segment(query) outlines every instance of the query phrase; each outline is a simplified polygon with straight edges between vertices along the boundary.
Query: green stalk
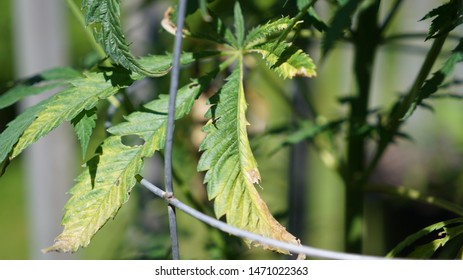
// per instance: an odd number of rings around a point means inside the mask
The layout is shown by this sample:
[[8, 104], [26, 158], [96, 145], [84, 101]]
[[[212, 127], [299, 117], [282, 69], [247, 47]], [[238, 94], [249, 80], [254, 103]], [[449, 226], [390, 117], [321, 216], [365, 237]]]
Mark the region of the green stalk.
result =
[[378, 144], [377, 149], [361, 180], [362, 185], [367, 181], [378, 164], [389, 144], [393, 141], [399, 130], [410, 107], [417, 97], [421, 88], [429, 75], [442, 49], [448, 34], [444, 34], [435, 39], [430, 49], [410, 90], [400, 104], [397, 110], [393, 111], [390, 115], [386, 125], [386, 131]]
[[346, 190], [346, 198], [345, 221], [346, 225], [345, 238], [345, 244], [347, 252], [353, 252], [360, 253], [362, 250], [363, 226], [363, 184], [359, 183], [365, 168], [365, 141], [366, 135], [361, 132], [367, 125], [368, 107], [372, 77], [372, 72], [374, 61], [376, 51], [380, 43], [380, 29], [378, 26], [378, 16], [380, 1], [376, 1], [369, 6], [360, 11], [358, 18], [358, 28], [353, 35], [353, 41], [355, 49], [354, 69], [358, 92], [357, 96], [352, 100], [351, 105], [349, 121], [349, 140], [347, 150], [347, 164], [345, 167], [344, 179]]

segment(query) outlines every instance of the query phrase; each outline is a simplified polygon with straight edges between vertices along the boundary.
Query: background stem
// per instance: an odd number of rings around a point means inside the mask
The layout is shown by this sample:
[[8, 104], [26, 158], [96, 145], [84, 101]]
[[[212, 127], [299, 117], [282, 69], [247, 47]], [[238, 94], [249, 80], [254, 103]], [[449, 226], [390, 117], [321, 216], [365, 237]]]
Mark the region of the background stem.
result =
[[376, 1], [369, 6], [361, 11], [358, 17], [358, 29], [354, 32], [353, 39], [355, 51], [354, 64], [355, 77], [359, 94], [352, 99], [349, 121], [349, 141], [348, 146], [346, 172], [344, 176], [346, 191], [346, 202], [345, 219], [346, 227], [345, 244], [347, 252], [361, 252], [362, 233], [363, 223], [363, 185], [358, 183], [365, 168], [365, 142], [367, 135], [365, 132], [367, 128], [368, 107], [372, 77], [372, 72], [375, 54], [380, 42], [379, 28], [377, 22], [380, 1]]

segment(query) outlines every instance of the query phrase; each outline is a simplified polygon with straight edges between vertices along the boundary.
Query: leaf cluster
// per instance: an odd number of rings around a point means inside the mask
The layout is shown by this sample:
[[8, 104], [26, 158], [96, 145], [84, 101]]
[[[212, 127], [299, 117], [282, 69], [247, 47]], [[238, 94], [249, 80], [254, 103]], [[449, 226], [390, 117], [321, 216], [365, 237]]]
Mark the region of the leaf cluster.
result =
[[[213, 199], [216, 217], [226, 216], [228, 223], [268, 237], [297, 244], [296, 238], [286, 231], [272, 215], [255, 187], [261, 182], [258, 168], [250, 147], [247, 132], [246, 110], [247, 106], [244, 87], [244, 69], [243, 56], [253, 53], [259, 53], [268, 66], [283, 78], [292, 78], [297, 76], [310, 77], [315, 75], [315, 65], [308, 54], [279, 37], [294, 26], [293, 19], [286, 17], [257, 26], [247, 33], [240, 6], [237, 2], [234, 8], [234, 26], [230, 29], [220, 18], [214, 17], [207, 24], [216, 34], [185, 31], [186, 35], [195, 39], [212, 41], [219, 45], [213, 52], [182, 53], [181, 64], [186, 65], [206, 58], [220, 56], [223, 62], [207, 74], [195, 79], [180, 88], [177, 94], [175, 119], [180, 119], [188, 114], [199, 95], [207, 90], [218, 74], [232, 68], [232, 72], [209, 102], [212, 106], [206, 116], [210, 121], [203, 127], [207, 135], [199, 149], [203, 152], [198, 164], [198, 171], [206, 171], [205, 178], [209, 199]], [[55, 95], [29, 108], [10, 123], [0, 135], [0, 161], [5, 169], [7, 164], [40, 138], [45, 136], [65, 121], [73, 125], [84, 156], [95, 129], [97, 119], [101, 117], [101, 104], [109, 101], [138, 80], [166, 75], [172, 67], [172, 55], [155, 55], [137, 58], [132, 55], [122, 29], [120, 19], [120, 2], [116, 0], [83, 0], [82, 4], [86, 24], [93, 28], [95, 38], [101, 45], [112, 63], [81, 72], [69, 68], [49, 70], [21, 82], [0, 97], [0, 108], [10, 106], [24, 97], [41, 93], [53, 88], [60, 88]], [[108, 135], [85, 164], [70, 192], [71, 197], [66, 205], [62, 223], [64, 230], [46, 251], [73, 252], [88, 245], [91, 239], [109, 219], [114, 218], [121, 206], [126, 203], [142, 169], [144, 160], [164, 148], [168, 109], [168, 95], [161, 95], [124, 117], [123, 121], [107, 128]], [[163, 22], [167, 29], [175, 27], [170, 18], [175, 9], [170, 8]], [[125, 143], [126, 136], [138, 139], [135, 144]], [[209, 14], [203, 0], [201, 12], [206, 18]]]

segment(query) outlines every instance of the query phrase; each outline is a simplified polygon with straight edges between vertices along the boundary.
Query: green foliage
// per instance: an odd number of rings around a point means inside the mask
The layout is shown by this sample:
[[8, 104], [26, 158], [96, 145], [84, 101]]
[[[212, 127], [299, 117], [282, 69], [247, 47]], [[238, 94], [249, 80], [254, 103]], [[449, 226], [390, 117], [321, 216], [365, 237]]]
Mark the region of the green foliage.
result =
[[32, 77], [23, 81], [18, 81], [20, 82], [8, 91], [4, 93], [0, 96], [0, 109], [5, 108], [15, 103], [25, 97], [33, 95], [37, 95], [63, 85], [67, 84], [72, 79], [81, 77], [81, 73], [71, 68], [57, 68], [45, 71], [38, 75]]
[[[189, 113], [196, 98], [207, 89], [216, 74], [235, 62], [237, 66], [224, 85], [210, 101], [214, 104], [207, 116], [211, 119], [204, 129], [208, 134], [201, 147], [204, 152], [198, 164], [198, 170], [207, 171], [205, 181], [208, 186], [208, 197], [214, 200], [214, 207], [217, 217], [225, 216], [230, 224], [276, 239], [298, 244], [296, 238], [290, 234], [273, 217], [255, 187], [260, 181], [260, 175], [248, 141], [245, 98], [243, 54], [258, 52], [272, 69], [285, 78], [315, 75], [315, 66], [310, 57], [301, 50], [288, 43], [277, 41], [294, 21], [288, 17], [255, 27], [247, 36], [241, 6], [237, 2], [234, 7], [234, 33], [216, 17], [208, 24], [219, 33], [210, 37], [191, 31], [190, 36], [207, 40], [213, 38], [217, 43], [227, 45], [230, 51], [219, 52], [185, 53], [180, 60], [184, 65], [217, 54], [229, 57], [220, 67], [202, 78], [194, 80], [179, 90], [176, 105], [176, 119], [182, 118]], [[23, 150], [67, 120], [73, 124], [84, 158], [99, 115], [98, 108], [100, 103], [128, 87], [135, 81], [150, 76], [162, 76], [170, 70], [172, 57], [168, 55], [160, 56], [149, 56], [136, 59], [131, 55], [120, 25], [119, 0], [98, 1], [94, 0], [83, 0], [86, 23], [94, 27], [95, 37], [117, 66], [111, 67], [100, 67], [81, 73], [71, 70], [64, 71], [57, 69], [42, 73], [39, 79], [30, 79], [26, 86], [19, 85], [0, 99], [2, 107], [10, 105], [25, 96], [39, 93], [54, 87], [66, 85], [66, 87], [50, 98], [30, 108], [9, 124], [7, 129], [0, 135], [0, 160], [5, 163], [19, 155]], [[162, 94], [159, 99], [150, 102], [127, 116], [124, 121], [109, 128], [110, 134], [98, 148], [93, 157], [85, 163], [83, 172], [76, 178], [76, 183], [70, 191], [71, 197], [66, 206], [62, 223], [65, 230], [56, 238], [55, 244], [44, 251], [73, 252], [88, 245], [93, 236], [107, 221], [115, 216], [122, 205], [129, 199], [130, 193], [136, 182], [135, 177], [142, 172], [144, 159], [163, 149], [165, 140], [168, 98]], [[175, 29], [168, 12], [163, 25]], [[139, 140], [134, 143], [127, 142], [127, 137]], [[45, 85], [37, 85], [37, 81], [47, 81]], [[275, 248], [270, 248], [285, 253], [289, 253]]]
[[298, 76], [303, 77], [312, 77], [316, 75], [315, 69], [315, 65], [310, 57], [301, 50], [288, 43], [280, 43], [276, 46], [275, 43], [269, 43], [267, 44], [263, 44], [256, 46], [248, 51], [261, 54], [268, 67], [274, 71], [281, 77], [285, 79], [289, 78], [293, 78]]
[[463, 9], [463, 2], [459, 0], [452, 0], [434, 9], [424, 16], [422, 20], [433, 18], [428, 33], [426, 40], [440, 36], [449, 32], [458, 25], [461, 24], [461, 13]]
[[245, 116], [247, 106], [244, 94], [243, 81], [243, 67], [240, 61], [237, 67], [228, 78], [221, 90], [211, 101], [213, 105], [206, 116], [211, 119], [203, 129], [207, 134], [199, 149], [204, 151], [198, 164], [198, 171], [206, 171], [205, 182], [208, 186], [208, 199], [214, 199], [214, 208], [217, 218], [225, 215], [229, 224], [278, 240], [285, 241], [297, 244], [296, 238], [287, 232], [273, 217], [255, 188], [260, 182], [260, 174], [249, 144], [246, 129], [248, 123]]
[[414, 111], [419, 105], [423, 105], [423, 101], [438, 91], [440, 86], [444, 83], [445, 79], [451, 75], [454, 69], [455, 65], [463, 60], [463, 41], [460, 41], [456, 48], [452, 52], [452, 53], [439, 70], [434, 73], [432, 77], [425, 81], [425, 82], [420, 90], [418, 95], [407, 113], [406, 118], [411, 115]]
[[157, 76], [166, 74], [166, 72], [161, 73], [153, 72], [143, 66], [131, 53], [123, 32], [120, 19], [120, 0], [83, 0], [82, 3], [83, 8], [86, 12], [85, 17], [86, 24], [94, 26], [95, 38], [103, 47], [108, 56], [117, 64], [131, 71], [145, 75], [152, 76]]
[[[135, 112], [126, 117], [126, 121], [113, 127], [109, 131], [112, 135], [103, 142], [97, 155], [86, 163], [85, 170], [76, 178], [77, 184], [69, 191], [72, 196], [66, 205], [65, 212], [62, 222], [64, 230], [56, 239], [54, 245], [45, 251], [74, 252], [80, 247], [87, 246], [94, 235], [109, 219], [114, 217], [119, 209], [129, 198], [129, 194], [136, 182], [135, 176], [140, 173], [143, 166], [143, 159], [151, 156], [157, 151], [164, 147], [166, 124], [166, 95], [145, 105], [147, 112]], [[183, 117], [191, 109], [193, 102], [206, 85], [195, 81], [179, 90], [177, 104], [177, 118]], [[123, 136], [135, 135], [144, 141], [142, 145], [126, 146], [122, 141]]]
[[457, 238], [463, 234], [463, 218], [457, 218], [451, 220], [437, 223], [423, 229], [409, 236], [387, 255], [389, 257], [406, 257], [414, 259], [429, 259], [453, 239]]
[[[208, 122], [201, 128], [206, 134], [199, 147], [200, 155], [188, 156], [188, 163], [197, 159], [197, 169], [203, 180], [216, 217], [225, 219], [227, 223], [272, 239], [299, 244], [299, 240], [279, 223], [259, 194], [267, 191], [261, 187], [261, 174], [251, 147], [248, 131], [248, 93], [257, 89], [248, 83], [248, 72], [258, 69], [261, 62], [283, 80], [315, 77], [317, 73], [314, 61], [300, 44], [316, 29], [321, 32], [321, 56], [326, 57], [332, 53], [339, 42], [351, 43], [356, 56], [352, 76], [356, 92], [339, 102], [338, 115], [333, 119], [325, 116], [317, 110], [310, 95], [302, 93], [310, 114], [297, 114], [293, 122], [284, 124], [287, 128], [278, 131], [288, 134], [276, 140], [278, 150], [307, 140], [344, 183], [346, 196], [345, 220], [356, 222], [345, 226], [345, 246], [348, 250], [360, 252], [364, 196], [370, 187], [369, 180], [389, 145], [402, 135], [401, 127], [419, 106], [430, 107], [428, 103], [439, 97], [462, 98], [461, 94], [442, 92], [447, 86], [445, 82], [451, 80], [455, 68], [463, 59], [463, 40], [459, 42], [438, 70], [430, 75], [449, 35], [462, 21], [463, 1], [452, 0], [428, 12], [421, 20], [431, 19], [430, 27], [423, 39], [433, 42], [409, 91], [396, 99], [392, 108], [369, 108], [375, 52], [388, 42], [385, 28], [398, 10], [400, 1], [394, 2], [381, 25], [380, 1], [339, 0], [328, 2], [333, 11], [326, 19], [317, 13], [317, 0], [299, 0], [289, 4], [292, 15], [273, 15], [272, 19], [248, 16], [255, 7], [241, 7], [239, 0], [232, 3], [200, 0], [195, 3], [198, 9], [188, 16], [183, 35], [200, 51], [182, 53], [181, 65], [195, 64], [190, 79], [178, 90], [175, 119], [187, 123], [194, 104], [203, 93], [215, 92], [213, 96], [207, 95], [209, 108], [205, 116]], [[69, 68], [52, 69], [16, 83], [0, 97], [0, 109], [11, 106], [25, 97], [42, 93], [53, 89], [57, 91], [53, 96], [27, 109], [12, 121], [0, 135], [0, 172], [4, 172], [7, 165], [28, 147], [66, 121], [72, 124], [81, 148], [83, 159], [88, 159], [70, 192], [71, 197], [66, 205], [62, 223], [64, 230], [46, 251], [73, 252], [88, 245], [93, 237], [119, 210], [128, 200], [147, 159], [164, 149], [168, 110], [168, 96], [155, 93], [156, 98], [137, 107], [129, 106], [114, 116], [106, 114], [104, 105], [120, 93], [132, 105], [126, 89], [136, 81], [148, 78], [165, 76], [172, 67], [172, 54], [154, 55], [134, 58], [121, 26], [120, 0], [82, 0], [85, 25], [92, 27], [96, 41], [102, 46], [108, 57], [101, 57], [102, 63], [90, 69], [79, 71]], [[433, 258], [452, 243], [462, 247], [463, 220], [459, 218], [432, 225], [410, 236], [389, 253], [389, 257]], [[443, 199], [405, 191], [394, 193], [410, 200], [415, 199], [460, 214], [461, 208]], [[89, 151], [89, 143], [93, 140], [98, 119], [103, 115], [109, 118], [110, 127], [106, 129], [107, 134], [95, 151]], [[176, 8], [168, 8], [161, 24], [167, 32], [175, 33]], [[197, 208], [205, 211], [209, 205], [191, 195], [191, 189], [181, 189]], [[370, 25], [378, 32], [376, 40], [361, 38]], [[246, 240], [247, 244], [284, 253], [290, 252]], [[289, 101], [285, 83], [281, 94], [282, 100]], [[217, 235], [213, 240], [224, 243], [227, 238]], [[233, 10], [221, 11], [221, 4], [231, 8], [234, 3]], [[272, 115], [280, 116], [281, 112], [271, 111]], [[299, 107], [290, 102], [291, 110]], [[114, 64], [102, 62], [109, 58]]]

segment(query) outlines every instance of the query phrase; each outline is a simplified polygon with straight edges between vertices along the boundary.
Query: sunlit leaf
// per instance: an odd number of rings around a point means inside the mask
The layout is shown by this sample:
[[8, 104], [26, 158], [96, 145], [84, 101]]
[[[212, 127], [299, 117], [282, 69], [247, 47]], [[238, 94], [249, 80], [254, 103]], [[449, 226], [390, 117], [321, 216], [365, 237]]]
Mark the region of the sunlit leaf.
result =
[[[260, 174], [249, 144], [246, 128], [248, 124], [245, 116], [247, 107], [244, 94], [242, 61], [227, 79], [226, 83], [210, 101], [213, 105], [206, 115], [211, 120], [203, 127], [207, 135], [200, 147], [203, 152], [198, 165], [198, 171], [206, 171], [205, 179], [209, 199], [213, 199], [216, 217], [226, 216], [227, 223], [246, 230], [274, 239], [298, 244], [296, 238], [289, 233], [274, 219], [265, 203], [260, 197], [256, 187], [260, 182]], [[260, 244], [253, 244], [269, 249], [273, 249], [284, 253], [288, 252]]]
[[[36, 141], [47, 134], [63, 122], [72, 120], [80, 113], [85, 110], [89, 110], [95, 107], [100, 101], [109, 97], [123, 88], [128, 86], [134, 81], [145, 77], [137, 73], [131, 73], [123, 68], [114, 67], [106, 69], [104, 73], [99, 73], [87, 72], [78, 78], [73, 78], [67, 81], [71, 86], [62, 90], [53, 96], [28, 109], [14, 120], [8, 124], [6, 129], [0, 135], [0, 162], [3, 166], [4, 161], [13, 159], [20, 154], [23, 150]], [[144, 66], [154, 72], [167, 72], [171, 67], [172, 59], [171, 55], [166, 55], [162, 56], [150, 56], [145, 58], [140, 61]], [[198, 54], [184, 53], [181, 57], [181, 64], [189, 64], [197, 58], [209, 55], [210, 53]]]
[[[108, 130], [112, 135], [105, 140], [101, 146], [98, 154], [86, 164], [85, 169], [77, 179], [77, 184], [69, 191], [72, 196], [66, 205], [65, 212], [62, 222], [64, 230], [55, 240], [55, 244], [44, 251], [74, 252], [80, 248], [87, 246], [94, 235], [109, 219], [114, 217], [120, 208], [129, 198], [130, 192], [136, 182], [135, 176], [141, 172], [143, 165], [143, 159], [151, 156], [157, 151], [164, 148], [167, 117], [166, 113], [168, 96], [162, 94], [160, 98], [145, 105], [145, 110], [135, 112], [126, 117], [126, 121], [113, 127]], [[210, 79], [206, 78], [200, 81], [196, 80], [180, 89], [176, 105], [176, 119], [181, 118], [190, 111], [196, 97], [204, 90]], [[130, 146], [122, 143], [123, 136], [135, 136], [143, 140], [143, 144]]]
[[280, 35], [284, 31], [288, 28], [291, 21], [290, 17], [286, 17], [273, 21], [271, 21], [265, 24], [257, 26], [250, 30], [246, 37], [244, 44], [244, 49], [251, 49], [256, 46], [267, 42], [272, 39], [274, 39]]
[[316, 66], [308, 54], [288, 43], [283, 42], [275, 46], [275, 43], [269, 43], [256, 46], [248, 51], [261, 54], [268, 67], [274, 71], [281, 77], [285, 79], [288, 78], [293, 78], [297, 76], [304, 77], [311, 77], [316, 76]]

